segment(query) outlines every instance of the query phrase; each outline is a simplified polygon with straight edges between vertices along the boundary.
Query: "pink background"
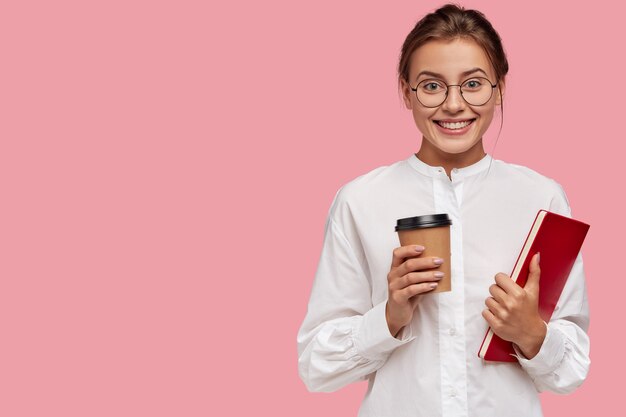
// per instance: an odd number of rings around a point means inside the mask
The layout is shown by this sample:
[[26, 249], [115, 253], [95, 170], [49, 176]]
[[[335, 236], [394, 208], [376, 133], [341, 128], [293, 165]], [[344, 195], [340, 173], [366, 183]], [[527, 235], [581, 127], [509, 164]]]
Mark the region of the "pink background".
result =
[[[4, 2], [0, 8], [0, 416], [190, 416], [271, 414], [288, 416], [355, 415], [367, 385], [360, 383], [331, 394], [309, 394], [297, 375], [296, 333], [304, 315], [321, 247], [324, 221], [337, 188], [360, 174], [409, 156], [419, 148], [420, 135], [396, 93], [395, 72], [400, 46], [418, 18], [444, 2], [339, 2], [249, 1], [217, 6], [203, 1], [30, 1]], [[574, 216], [593, 225], [583, 248], [591, 307], [591, 372], [585, 384], [571, 396], [541, 395], [547, 416], [587, 416], [600, 408], [613, 415], [620, 405], [624, 370], [622, 313], [625, 284], [622, 270], [625, 202], [623, 198], [625, 81], [623, 12], [609, 0], [586, 3], [471, 1], [462, 3], [483, 11], [501, 34], [510, 60], [504, 126], [493, 156], [530, 167], [560, 182], [568, 193]], [[499, 122], [496, 118], [484, 142], [491, 154]]]

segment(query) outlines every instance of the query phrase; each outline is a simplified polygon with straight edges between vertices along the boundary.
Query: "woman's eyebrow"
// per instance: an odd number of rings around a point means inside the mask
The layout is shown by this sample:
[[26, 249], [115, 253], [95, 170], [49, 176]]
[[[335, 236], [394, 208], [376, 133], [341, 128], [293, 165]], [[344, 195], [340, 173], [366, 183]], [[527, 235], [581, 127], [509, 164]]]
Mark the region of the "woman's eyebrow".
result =
[[[444, 78], [443, 75], [430, 71], [424, 70], [419, 73], [415, 79], [419, 79], [421, 75], [426, 75], [440, 78]], [[488, 75], [485, 71], [480, 68], [476, 67], [461, 73], [461, 76], [466, 76], [476, 72], [482, 72], [485, 76], [489, 76]]]

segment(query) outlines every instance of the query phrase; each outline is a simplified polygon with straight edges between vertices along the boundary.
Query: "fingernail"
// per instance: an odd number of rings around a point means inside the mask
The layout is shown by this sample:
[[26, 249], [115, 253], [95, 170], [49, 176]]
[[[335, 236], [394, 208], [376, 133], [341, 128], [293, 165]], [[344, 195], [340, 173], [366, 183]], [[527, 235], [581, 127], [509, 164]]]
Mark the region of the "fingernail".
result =
[[440, 278], [444, 277], [445, 274], [443, 272], [438, 271], [433, 273], [436, 278]]
[[437, 283], [431, 283], [430, 286], [431, 289], [433, 289], [437, 287]]
[[425, 247], [420, 245], [416, 245], [418, 246], [415, 246], [415, 251], [420, 252], [424, 251], [425, 249]]
[[443, 259], [439, 258], [435, 258], [434, 260], [434, 264], [439, 265], [441, 265], [444, 261]]

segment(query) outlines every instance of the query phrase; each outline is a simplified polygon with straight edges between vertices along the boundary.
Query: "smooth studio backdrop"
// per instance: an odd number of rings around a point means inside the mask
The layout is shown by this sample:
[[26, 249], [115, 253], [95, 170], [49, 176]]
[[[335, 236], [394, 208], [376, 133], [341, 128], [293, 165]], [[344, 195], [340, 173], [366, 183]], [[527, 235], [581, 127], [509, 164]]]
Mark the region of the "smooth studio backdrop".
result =
[[[272, 1], [258, 2], [150, 1], [25, 1], [0, 5], [0, 416], [353, 416], [367, 387], [360, 383], [331, 394], [309, 394], [297, 375], [296, 333], [303, 318], [321, 248], [325, 219], [334, 194], [344, 183], [372, 169], [404, 159], [419, 149], [420, 133], [397, 95], [395, 70], [401, 44], [418, 19], [444, 2]], [[591, 309], [591, 371], [585, 384], [571, 396], [541, 394], [546, 416], [614, 414], [620, 409], [623, 374], [624, 254], [624, 118], [623, 5], [606, 0], [589, 3], [468, 1], [461, 4], [484, 11], [501, 35], [510, 61], [502, 131], [493, 152], [500, 119], [497, 115], [485, 139], [486, 150], [496, 158], [530, 167], [564, 185], [575, 217], [592, 224], [583, 249]]]

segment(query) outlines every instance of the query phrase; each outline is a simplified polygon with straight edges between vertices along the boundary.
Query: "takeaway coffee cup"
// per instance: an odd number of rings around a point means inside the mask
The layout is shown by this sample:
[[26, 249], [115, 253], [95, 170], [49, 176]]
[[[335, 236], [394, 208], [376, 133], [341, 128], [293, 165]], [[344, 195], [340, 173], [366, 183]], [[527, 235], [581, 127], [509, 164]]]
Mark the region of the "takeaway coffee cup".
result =
[[451, 291], [451, 261], [450, 238], [450, 226], [452, 223], [448, 214], [433, 214], [407, 218], [398, 219], [395, 229], [398, 234], [401, 246], [412, 245], [421, 245], [425, 247], [425, 251], [419, 257], [438, 257], [444, 260], [443, 265], [423, 271], [439, 271], [444, 272], [444, 276], [439, 282], [438, 287], [430, 292], [444, 292]]

